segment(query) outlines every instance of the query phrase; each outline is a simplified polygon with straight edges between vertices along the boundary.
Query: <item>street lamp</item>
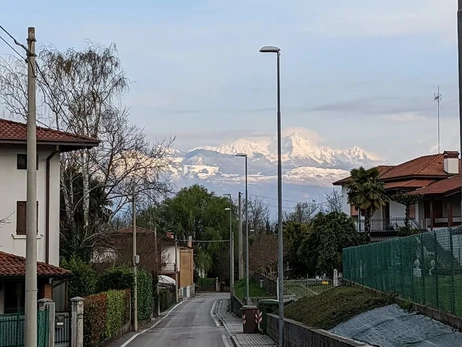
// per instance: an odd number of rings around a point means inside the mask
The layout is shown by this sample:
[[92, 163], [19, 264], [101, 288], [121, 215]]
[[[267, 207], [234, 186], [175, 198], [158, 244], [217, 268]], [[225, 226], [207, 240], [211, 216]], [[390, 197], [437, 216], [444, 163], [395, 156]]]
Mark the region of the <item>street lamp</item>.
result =
[[235, 155], [237, 156], [235, 157], [241, 157], [245, 158], [245, 208], [246, 230], [246, 305], [250, 305], [249, 298], [249, 240], [248, 217], [248, 158], [247, 154], [243, 153], [239, 153]]
[[280, 48], [273, 46], [265, 46], [260, 49], [260, 53], [275, 53], [277, 57], [277, 135], [278, 157], [278, 274], [279, 282], [278, 281], [279, 295], [279, 346], [284, 347], [284, 301], [283, 268], [283, 240], [282, 217], [282, 166], [281, 143], [281, 121], [280, 98]]
[[225, 194], [223, 195], [229, 196], [230, 207], [229, 208], [225, 208], [225, 211], [229, 211], [229, 217], [230, 215], [229, 221], [230, 243], [230, 296], [234, 295], [233, 294], [234, 278], [234, 234], [232, 230], [232, 198], [231, 194]]

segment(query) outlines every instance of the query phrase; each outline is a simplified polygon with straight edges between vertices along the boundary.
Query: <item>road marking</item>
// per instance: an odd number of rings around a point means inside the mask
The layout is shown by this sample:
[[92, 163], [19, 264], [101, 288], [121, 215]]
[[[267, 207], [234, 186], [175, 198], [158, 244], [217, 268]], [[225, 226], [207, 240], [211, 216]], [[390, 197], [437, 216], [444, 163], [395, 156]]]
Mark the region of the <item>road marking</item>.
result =
[[222, 339], [225, 347], [230, 347], [230, 345], [227, 340], [227, 338], [223, 333], [222, 335]]
[[211, 316], [215, 323], [218, 328], [220, 325], [215, 315], [215, 310], [216, 304], [217, 304], [219, 300], [216, 300], [212, 306], [210, 313]]
[[134, 335], [128, 340], [123, 344], [119, 347], [125, 347], [131, 343], [135, 338], [149, 330], [155, 327], [160, 323], [167, 317], [168, 317], [170, 313], [174, 310], [185, 301], [181, 301], [168, 311], [166, 315], [160, 318], [155, 324], [150, 327], [145, 329]]

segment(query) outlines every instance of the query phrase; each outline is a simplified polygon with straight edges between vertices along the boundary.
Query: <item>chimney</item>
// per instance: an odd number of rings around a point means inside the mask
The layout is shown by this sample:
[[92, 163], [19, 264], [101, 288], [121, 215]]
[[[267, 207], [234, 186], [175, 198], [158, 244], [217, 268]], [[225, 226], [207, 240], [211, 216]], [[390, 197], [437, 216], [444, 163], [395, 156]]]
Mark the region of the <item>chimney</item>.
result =
[[188, 240], [187, 245], [189, 248], [192, 248], [192, 236], [188, 236]]
[[443, 152], [444, 162], [444, 171], [448, 174], [459, 174], [459, 152], [457, 151], [445, 151]]

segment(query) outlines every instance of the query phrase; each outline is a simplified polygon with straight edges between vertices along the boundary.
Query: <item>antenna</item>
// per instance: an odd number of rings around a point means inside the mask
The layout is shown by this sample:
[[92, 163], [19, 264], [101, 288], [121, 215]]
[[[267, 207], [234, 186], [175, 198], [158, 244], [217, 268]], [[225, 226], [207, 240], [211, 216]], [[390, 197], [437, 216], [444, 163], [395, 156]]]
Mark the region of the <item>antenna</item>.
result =
[[437, 108], [437, 133], [438, 131], [437, 137], [437, 141], [438, 155], [440, 152], [440, 102], [442, 99], [442, 95], [440, 94], [440, 90], [438, 85], [438, 92], [434, 94], [434, 101], [436, 101], [438, 105]]

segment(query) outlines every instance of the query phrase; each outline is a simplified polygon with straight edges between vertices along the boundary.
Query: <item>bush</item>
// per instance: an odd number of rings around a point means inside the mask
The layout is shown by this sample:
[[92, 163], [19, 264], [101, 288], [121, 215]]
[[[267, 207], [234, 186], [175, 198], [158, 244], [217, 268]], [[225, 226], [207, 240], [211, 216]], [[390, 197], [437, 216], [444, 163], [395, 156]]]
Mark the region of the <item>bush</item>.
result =
[[62, 267], [71, 271], [73, 275], [68, 281], [68, 286], [69, 297], [72, 298], [77, 296], [84, 297], [88, 296], [92, 294], [96, 293], [97, 285], [97, 278], [95, 273], [91, 265], [85, 262], [77, 257], [73, 257], [68, 261], [64, 260], [66, 259], [61, 259], [61, 265]]
[[159, 299], [160, 311], [162, 312], [166, 310], [172, 306], [175, 302], [176, 301], [175, 292], [175, 288], [172, 292], [172, 290], [162, 289], [163, 290], [159, 290]]
[[138, 284], [138, 319], [141, 320], [145, 320], [150, 318], [153, 310], [153, 292], [152, 277], [147, 271], [141, 270], [137, 274]]
[[98, 347], [102, 341], [114, 337], [120, 328], [130, 321], [130, 294], [129, 290], [113, 290], [86, 297], [85, 303], [84, 326], [84, 347]]
[[103, 293], [99, 294], [93, 295], [86, 297], [85, 301], [84, 328], [84, 347], [97, 347], [103, 339], [103, 334], [105, 331], [107, 319], [107, 298], [106, 294]]
[[[121, 267], [116, 267], [106, 270], [100, 277], [98, 287], [101, 291], [130, 289], [132, 293], [132, 299], [133, 301], [134, 278], [133, 269], [126, 266], [119, 266]], [[144, 270], [139, 270], [138, 273], [138, 319], [143, 320], [149, 319], [151, 316], [153, 308], [153, 283], [152, 276]]]

